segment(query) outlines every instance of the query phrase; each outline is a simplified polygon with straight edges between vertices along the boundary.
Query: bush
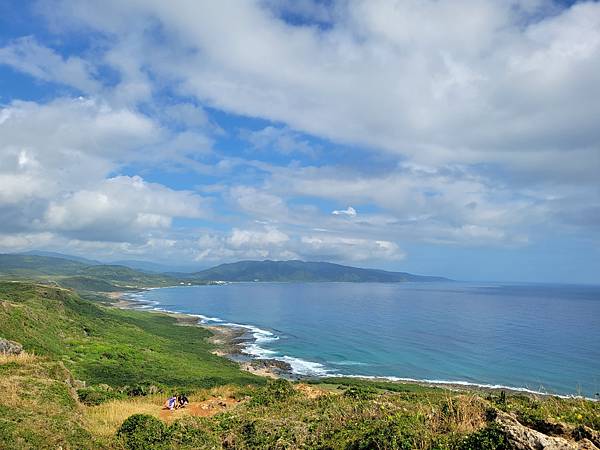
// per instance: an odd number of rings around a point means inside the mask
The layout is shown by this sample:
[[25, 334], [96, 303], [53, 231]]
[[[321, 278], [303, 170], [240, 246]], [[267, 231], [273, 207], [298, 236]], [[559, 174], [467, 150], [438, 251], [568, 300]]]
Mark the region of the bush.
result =
[[110, 400], [123, 398], [124, 396], [122, 393], [110, 390], [103, 389], [98, 387], [90, 387], [77, 390], [78, 397], [81, 402], [88, 406], [95, 406]]
[[133, 397], [138, 396], [142, 396], [151, 395], [164, 392], [164, 387], [147, 383], [143, 383], [127, 389], [127, 395]]
[[497, 424], [492, 424], [467, 436], [461, 444], [459, 448], [461, 450], [509, 450], [510, 447], [504, 433]]
[[374, 398], [376, 393], [375, 390], [363, 387], [357, 386], [351, 386], [345, 390], [343, 395], [348, 398], [360, 400], [368, 400]]
[[167, 430], [168, 439], [171, 444], [178, 448], [220, 448], [220, 441], [210, 429], [210, 426], [205, 419], [194, 417], [185, 417], [174, 422]]
[[266, 406], [274, 403], [283, 401], [297, 395], [298, 393], [291, 382], [283, 379], [278, 379], [269, 382], [266, 386], [259, 389], [257, 391], [250, 402], [250, 406], [262, 405]]
[[158, 419], [148, 414], [134, 414], [125, 420], [117, 432], [117, 436], [122, 440], [126, 448], [131, 450], [154, 449], [166, 448], [167, 435], [164, 423]]

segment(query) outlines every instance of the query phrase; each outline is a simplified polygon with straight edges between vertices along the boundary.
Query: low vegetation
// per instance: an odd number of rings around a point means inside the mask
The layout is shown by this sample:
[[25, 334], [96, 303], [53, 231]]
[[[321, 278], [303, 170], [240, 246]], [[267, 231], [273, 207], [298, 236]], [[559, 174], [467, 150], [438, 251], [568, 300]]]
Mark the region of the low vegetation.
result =
[[[74, 289], [81, 293], [126, 291], [137, 288], [173, 286], [185, 282], [177, 278], [162, 274], [144, 272], [120, 265], [91, 264], [58, 257], [15, 254], [0, 254], [0, 280], [21, 281], [35, 280], [46, 283]], [[184, 281], [201, 285], [203, 281]]]
[[[319, 449], [511, 449], [506, 429], [499, 419], [507, 415], [533, 430], [570, 440], [597, 439], [600, 428], [600, 403], [584, 400], [482, 392], [458, 392], [428, 386], [336, 378], [294, 384], [284, 380], [269, 381], [239, 370], [233, 363], [213, 355], [206, 329], [176, 325], [176, 319], [165, 315], [108, 308], [82, 299], [72, 291], [40, 284], [0, 282], [0, 337], [17, 341], [25, 347], [26, 353], [0, 356], [0, 448], [85, 448], [142, 449], [210, 448], [263, 449], [292, 448]], [[191, 403], [184, 409], [171, 412], [162, 409], [163, 400], [174, 392], [187, 393]]]
[[186, 389], [216, 386], [230, 383], [237, 384], [260, 383], [263, 379], [239, 370], [234, 363], [211, 354], [213, 348], [206, 338], [211, 334], [202, 328], [185, 326], [175, 326], [176, 319], [165, 315], [103, 307], [82, 299], [70, 290], [29, 283], [15, 283], [5, 282], [0, 284], [0, 336], [20, 343], [29, 351], [62, 362], [77, 380], [85, 381], [87, 390], [82, 391], [83, 395], [91, 397], [93, 392], [107, 391], [128, 394], [144, 393], [150, 386]]

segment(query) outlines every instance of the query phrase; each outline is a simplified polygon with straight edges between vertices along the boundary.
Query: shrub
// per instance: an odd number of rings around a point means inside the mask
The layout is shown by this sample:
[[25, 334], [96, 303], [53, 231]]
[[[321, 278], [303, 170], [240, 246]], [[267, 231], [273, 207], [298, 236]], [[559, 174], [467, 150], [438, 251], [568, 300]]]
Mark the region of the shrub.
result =
[[343, 395], [348, 398], [360, 400], [366, 400], [374, 398], [376, 392], [372, 389], [367, 388], [358, 386], [351, 386], [345, 390]]
[[139, 396], [143, 396], [155, 394], [164, 392], [164, 388], [162, 386], [158, 386], [151, 384], [147, 383], [143, 383], [127, 389], [127, 395], [132, 397]]
[[117, 436], [120, 438], [127, 449], [135, 450], [140, 449], [155, 449], [166, 448], [165, 442], [167, 435], [164, 423], [158, 419], [148, 414], [134, 414], [125, 420], [117, 432]]
[[220, 441], [214, 433], [210, 430], [210, 426], [205, 419], [194, 417], [186, 417], [176, 421], [167, 429], [168, 441], [178, 448], [220, 448]]
[[504, 433], [497, 424], [492, 424], [469, 435], [464, 439], [459, 448], [461, 450], [509, 450], [510, 447]]
[[283, 379], [277, 379], [268, 383], [267, 386], [258, 389], [250, 402], [250, 406], [263, 405], [268, 405], [288, 399], [298, 394], [291, 382]]
[[103, 389], [98, 387], [90, 387], [77, 390], [78, 397], [81, 402], [88, 406], [95, 406], [110, 400], [123, 398], [124, 396], [122, 393], [110, 390]]

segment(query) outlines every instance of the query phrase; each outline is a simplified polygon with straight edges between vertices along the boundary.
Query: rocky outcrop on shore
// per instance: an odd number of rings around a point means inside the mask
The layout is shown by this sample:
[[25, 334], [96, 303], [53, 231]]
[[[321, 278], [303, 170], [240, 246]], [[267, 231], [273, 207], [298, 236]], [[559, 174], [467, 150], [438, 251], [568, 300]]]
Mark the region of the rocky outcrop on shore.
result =
[[292, 371], [292, 366], [287, 362], [274, 359], [255, 359], [250, 362], [250, 364], [254, 369], [263, 370], [268, 370], [274, 373], [278, 373], [282, 375], [286, 374], [290, 374]]

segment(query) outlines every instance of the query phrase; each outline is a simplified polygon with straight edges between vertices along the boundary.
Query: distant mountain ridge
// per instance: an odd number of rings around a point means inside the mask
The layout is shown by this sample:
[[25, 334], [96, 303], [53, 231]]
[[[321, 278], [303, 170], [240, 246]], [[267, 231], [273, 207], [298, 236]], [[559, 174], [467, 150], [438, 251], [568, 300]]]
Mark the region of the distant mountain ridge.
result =
[[73, 288], [82, 291], [89, 291], [108, 292], [134, 288], [171, 286], [183, 283], [179, 279], [162, 274], [153, 274], [140, 271], [122, 265], [107, 265], [76, 257], [70, 258], [30, 254], [0, 254], [0, 279], [19, 280], [29, 280], [33, 279], [57, 283], [64, 287]]
[[433, 276], [424, 276], [401, 272], [394, 272], [376, 269], [368, 269], [323, 262], [307, 262], [298, 260], [280, 261], [265, 260], [261, 261], [254, 261], [250, 260], [218, 265], [218, 266], [188, 275], [193, 279], [207, 281], [272, 281], [287, 282], [291, 281], [320, 282], [376, 282], [437, 281], [450, 281], [446, 278]]
[[101, 263], [93, 260], [54, 253], [38, 252], [28, 252], [28, 254], [0, 254], [0, 278], [17, 279], [37, 278], [57, 282], [64, 286], [86, 290], [103, 291], [117, 290], [121, 287], [155, 287], [184, 284], [203, 284], [215, 281], [246, 282], [262, 281], [267, 282], [399, 282], [416, 281], [423, 282], [450, 281], [444, 277], [416, 275], [404, 272], [395, 272], [376, 269], [359, 268], [326, 262], [307, 262], [298, 260], [280, 261], [265, 260], [261, 261], [249, 260], [223, 264], [205, 270], [194, 272], [167, 272], [159, 273], [141, 270], [123, 265]]
[[25, 251], [27, 252], [15, 253], [19, 255], [30, 256], [38, 256], [59, 258], [82, 263], [88, 265], [110, 265], [125, 266], [135, 270], [152, 273], [181, 272], [191, 272], [198, 270], [198, 266], [187, 264], [179, 265], [163, 264], [149, 261], [139, 260], [129, 260], [103, 261], [88, 259], [83, 257], [55, 252], [38, 250]]

